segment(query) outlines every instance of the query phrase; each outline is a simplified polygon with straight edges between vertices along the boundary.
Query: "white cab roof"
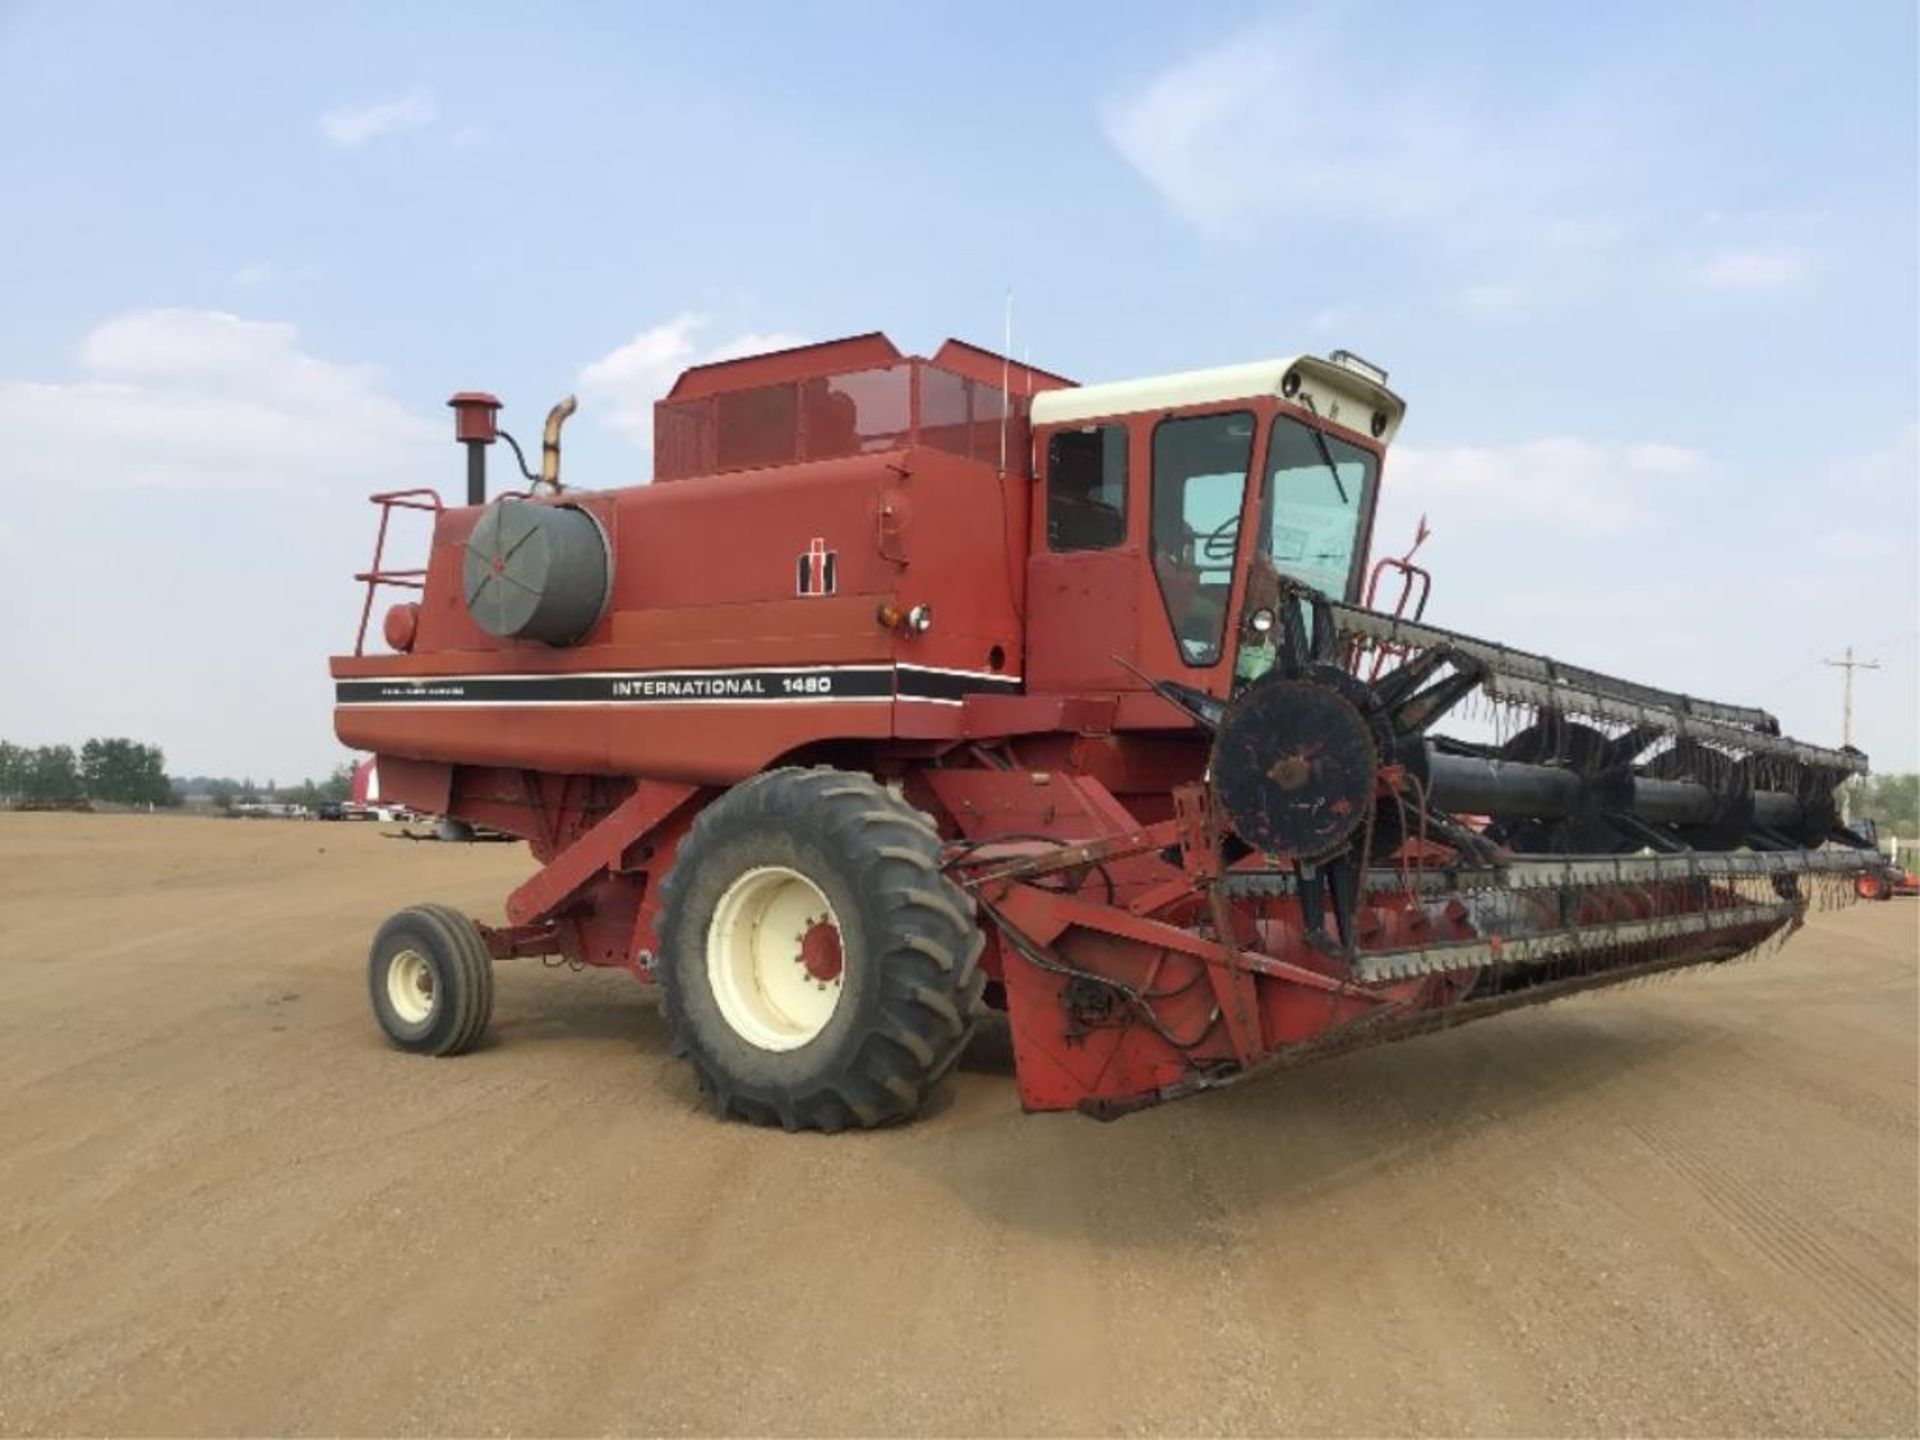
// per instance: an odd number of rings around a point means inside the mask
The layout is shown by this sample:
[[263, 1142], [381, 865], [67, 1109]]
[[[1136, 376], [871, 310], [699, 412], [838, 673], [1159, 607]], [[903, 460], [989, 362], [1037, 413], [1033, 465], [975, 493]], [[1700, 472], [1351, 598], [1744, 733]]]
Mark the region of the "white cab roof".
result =
[[1312, 355], [1183, 372], [1149, 378], [1050, 390], [1035, 395], [1031, 403], [1031, 423], [1043, 426], [1178, 409], [1262, 396], [1285, 398], [1362, 435], [1374, 434], [1375, 415], [1385, 417], [1376, 437], [1384, 444], [1392, 440], [1404, 413], [1404, 402], [1388, 388], [1345, 366]]

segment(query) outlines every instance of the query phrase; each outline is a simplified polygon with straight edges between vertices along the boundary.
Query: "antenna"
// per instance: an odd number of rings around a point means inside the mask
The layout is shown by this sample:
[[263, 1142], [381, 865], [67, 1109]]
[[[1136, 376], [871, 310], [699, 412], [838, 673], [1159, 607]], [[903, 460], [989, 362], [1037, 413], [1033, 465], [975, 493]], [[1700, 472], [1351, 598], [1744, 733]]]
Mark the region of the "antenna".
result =
[[999, 474], [1004, 477], [1007, 469], [1008, 427], [1010, 404], [1010, 357], [1012, 346], [1013, 324], [1013, 291], [1010, 285], [1005, 291], [1004, 335], [1002, 359], [1002, 413], [1000, 419], [1000, 443]]

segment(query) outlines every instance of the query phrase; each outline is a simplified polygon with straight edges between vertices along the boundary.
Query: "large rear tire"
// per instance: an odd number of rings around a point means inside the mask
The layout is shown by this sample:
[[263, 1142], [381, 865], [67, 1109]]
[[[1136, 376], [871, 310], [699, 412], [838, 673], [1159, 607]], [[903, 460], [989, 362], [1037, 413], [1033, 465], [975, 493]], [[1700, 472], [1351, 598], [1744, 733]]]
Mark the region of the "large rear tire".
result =
[[689, 1059], [721, 1115], [796, 1130], [877, 1126], [913, 1117], [965, 1048], [982, 1009], [981, 937], [971, 900], [940, 869], [940, 841], [928, 818], [865, 774], [822, 768], [774, 770], [744, 782], [709, 805], [693, 824], [663, 885], [657, 976], [674, 1049]]
[[370, 950], [368, 976], [370, 996], [376, 1019], [392, 1044], [405, 1051], [436, 1056], [453, 1056], [471, 1049], [485, 1033], [493, 1005], [492, 959], [475, 923], [463, 914], [441, 905], [419, 905], [397, 912], [382, 925]]

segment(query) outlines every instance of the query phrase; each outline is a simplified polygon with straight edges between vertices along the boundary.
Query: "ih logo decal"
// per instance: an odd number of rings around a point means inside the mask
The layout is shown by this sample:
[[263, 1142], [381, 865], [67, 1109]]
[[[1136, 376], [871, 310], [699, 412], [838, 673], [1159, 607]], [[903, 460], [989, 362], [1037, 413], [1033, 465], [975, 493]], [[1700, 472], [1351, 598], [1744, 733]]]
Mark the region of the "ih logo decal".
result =
[[802, 596], [821, 596], [834, 594], [837, 588], [836, 551], [827, 548], [824, 538], [816, 537], [811, 540], [807, 550], [797, 558], [797, 593]]

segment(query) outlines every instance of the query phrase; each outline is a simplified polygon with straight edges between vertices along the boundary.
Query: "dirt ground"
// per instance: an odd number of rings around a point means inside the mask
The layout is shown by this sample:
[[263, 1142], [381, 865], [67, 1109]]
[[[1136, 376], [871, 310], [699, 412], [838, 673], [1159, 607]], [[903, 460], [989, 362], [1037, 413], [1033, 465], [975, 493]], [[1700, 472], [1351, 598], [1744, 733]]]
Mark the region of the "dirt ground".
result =
[[364, 826], [176, 819], [0, 815], [0, 1432], [1523, 1433], [1915, 1433], [1919, 901], [1850, 907], [1757, 961], [1564, 1002], [1103, 1124], [1018, 1113], [1003, 1030], [981, 1036], [939, 1113], [900, 1131], [839, 1137], [791, 1136], [716, 1122], [666, 1045], [651, 995], [624, 976], [502, 965], [493, 1044], [459, 1061], [424, 1061], [386, 1048], [366, 1009], [363, 946], [388, 911], [434, 898], [492, 916], [529, 865], [519, 847], [405, 845]]

